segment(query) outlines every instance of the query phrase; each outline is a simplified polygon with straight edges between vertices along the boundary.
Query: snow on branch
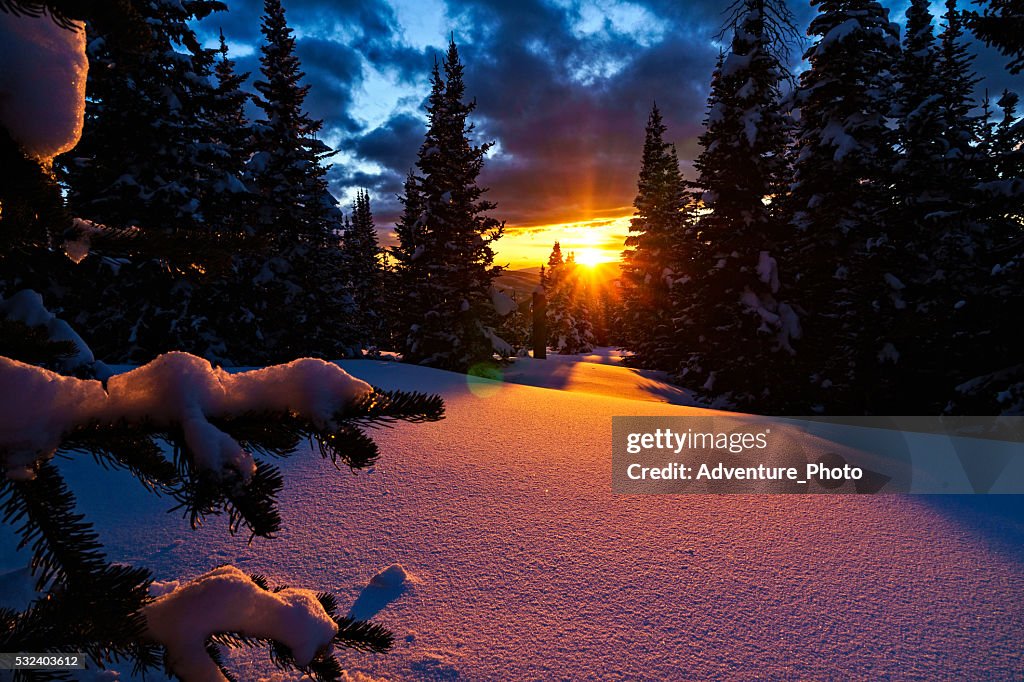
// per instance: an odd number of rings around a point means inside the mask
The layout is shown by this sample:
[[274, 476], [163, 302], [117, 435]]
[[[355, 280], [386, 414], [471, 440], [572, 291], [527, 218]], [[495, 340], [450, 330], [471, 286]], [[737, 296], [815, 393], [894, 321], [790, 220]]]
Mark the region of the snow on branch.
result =
[[6, 299], [0, 298], [0, 318], [22, 323], [29, 327], [42, 327], [49, 342], [70, 342], [74, 347], [73, 354], [61, 358], [57, 367], [63, 371], [72, 372], [86, 366], [95, 364], [95, 358], [89, 347], [67, 322], [61, 320], [45, 308], [41, 295], [33, 290], [26, 289], [19, 291]]
[[97, 381], [62, 376], [42, 368], [0, 357], [0, 461], [11, 478], [31, 478], [35, 461], [51, 458], [66, 436], [91, 425], [144, 424], [150, 426], [179, 429], [196, 468], [248, 483], [257, 469], [251, 454], [212, 422], [263, 413], [289, 414], [310, 423], [317, 429], [327, 430], [335, 427], [334, 417], [373, 392], [372, 387], [331, 363], [306, 357], [287, 364], [234, 374], [212, 367], [207, 360], [180, 351], [164, 354], [144, 366], [111, 378], [106, 387]]
[[517, 304], [515, 300], [505, 292], [500, 290], [493, 286], [490, 290], [491, 300], [495, 310], [499, 317], [505, 317], [514, 312], [517, 308]]
[[62, 27], [48, 16], [20, 16], [6, 12], [0, 12], [0, 93], [0, 123], [30, 156], [47, 164], [55, 156], [74, 147], [79, 140], [83, 126], [88, 62], [85, 52], [85, 29], [81, 22], [70, 22], [70, 28]]
[[338, 631], [338, 624], [324, 608], [316, 593], [305, 589], [287, 588], [272, 592], [263, 588], [235, 566], [226, 565], [213, 570], [158, 597], [142, 610], [147, 626], [146, 637], [166, 648], [166, 662], [170, 670], [181, 679], [205, 682], [226, 682], [227, 678], [207, 651], [207, 641], [215, 635], [230, 634], [248, 638], [272, 640], [288, 647], [298, 666], [306, 667], [320, 654], [327, 654]]

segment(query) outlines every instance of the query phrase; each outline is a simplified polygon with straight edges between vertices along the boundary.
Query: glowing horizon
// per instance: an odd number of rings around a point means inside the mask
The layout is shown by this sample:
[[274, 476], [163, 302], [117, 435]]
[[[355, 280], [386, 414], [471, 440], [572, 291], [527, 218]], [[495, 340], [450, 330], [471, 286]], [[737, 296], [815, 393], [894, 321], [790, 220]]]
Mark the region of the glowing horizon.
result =
[[558, 240], [564, 257], [574, 252], [577, 263], [590, 266], [619, 261], [624, 247], [624, 241], [628, 233], [631, 213], [617, 217], [588, 219], [572, 222], [564, 222], [525, 227], [507, 226], [504, 236], [495, 244], [496, 252], [495, 263], [506, 266], [512, 270], [536, 267], [546, 264], [554, 243]]
[[[555, 241], [559, 241], [564, 257], [573, 252], [579, 264], [589, 266], [615, 262], [620, 260], [632, 215], [631, 211], [618, 216], [586, 219], [577, 221], [525, 226], [507, 225], [501, 239], [494, 243], [495, 253], [495, 264], [514, 270], [538, 267], [546, 264]], [[380, 244], [386, 248], [397, 244], [395, 231], [379, 232]]]

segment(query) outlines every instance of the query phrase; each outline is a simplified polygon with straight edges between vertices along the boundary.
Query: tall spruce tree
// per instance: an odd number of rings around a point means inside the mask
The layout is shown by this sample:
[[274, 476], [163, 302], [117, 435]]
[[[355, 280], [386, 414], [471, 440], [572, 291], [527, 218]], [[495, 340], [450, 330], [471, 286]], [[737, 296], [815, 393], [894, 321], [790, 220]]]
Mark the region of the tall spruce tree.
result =
[[310, 85], [300, 83], [304, 76], [299, 59], [295, 54], [295, 38], [288, 24], [280, 0], [265, 0], [261, 29], [264, 39], [260, 54], [261, 78], [254, 85], [260, 96], [254, 100], [265, 116], [255, 122], [254, 154], [249, 165], [252, 181], [260, 198], [259, 229], [284, 238], [288, 244], [297, 241], [317, 246], [328, 243], [341, 218], [327, 189], [325, 167], [319, 162], [332, 151], [316, 137], [323, 125], [302, 109]]
[[[900, 362], [891, 369], [897, 384], [886, 389], [893, 407], [927, 413], [941, 410], [963, 367], [971, 364], [973, 334], [966, 329], [980, 320], [968, 321], [974, 310], [964, 310], [961, 301], [973, 300], [982, 246], [977, 237], [983, 230], [974, 207], [976, 175], [989, 162], [976, 144], [979, 129], [974, 114], [973, 90], [977, 80], [971, 69], [972, 58], [962, 41], [962, 23], [954, 2], [947, 3], [945, 25], [938, 41], [934, 37], [928, 3], [917, 1], [908, 8], [906, 37], [898, 71], [899, 89], [894, 113], [897, 123], [899, 154], [894, 170], [895, 205], [892, 222], [898, 222], [901, 254], [898, 282], [906, 287], [897, 292], [907, 311], [895, 321], [892, 332], [895, 347], [902, 348]], [[921, 329], [930, 330], [922, 338]]]
[[355, 312], [363, 345], [367, 347], [380, 345], [383, 329], [382, 312], [379, 304], [383, 281], [382, 252], [379, 245], [367, 190], [359, 190], [352, 205], [351, 217], [348, 221], [342, 235], [342, 255], [344, 270], [355, 305]]
[[901, 207], [899, 218], [913, 225], [918, 233], [922, 232], [924, 218], [935, 210], [946, 207], [949, 191], [945, 182], [944, 161], [948, 152], [945, 98], [939, 64], [939, 49], [934, 35], [933, 20], [928, 0], [912, 0], [907, 11], [905, 37], [897, 74], [898, 92], [893, 112], [898, 123], [900, 155], [895, 168], [897, 198]]
[[677, 357], [679, 341], [675, 335], [670, 307], [670, 292], [673, 279], [680, 270], [680, 247], [685, 238], [686, 223], [683, 209], [687, 204], [686, 187], [680, 172], [675, 146], [664, 139], [666, 129], [656, 103], [652, 108], [647, 122], [634, 216], [630, 222], [630, 233], [625, 242], [626, 248], [622, 255], [622, 317], [623, 347], [632, 352], [631, 362], [643, 367], [669, 368], [673, 365], [672, 358]]
[[590, 352], [595, 344], [595, 339], [585, 282], [581, 276], [573, 252], [563, 258], [560, 242], [555, 242], [546, 269], [542, 271], [543, 284], [547, 298], [546, 312], [548, 337], [548, 346], [557, 352], [565, 354], [576, 354]]
[[[896, 75], [898, 89], [893, 108], [893, 116], [896, 122], [898, 153], [893, 172], [895, 202], [890, 221], [900, 224], [902, 261], [898, 279], [906, 287], [898, 292], [909, 308], [894, 331], [895, 347], [902, 348], [902, 360], [894, 370], [898, 377], [899, 388], [889, 393], [903, 402], [904, 409], [921, 401], [906, 393], [914, 389], [941, 401], [945, 380], [941, 357], [951, 339], [947, 323], [951, 314], [944, 295], [946, 276], [936, 244], [944, 232], [956, 222], [956, 194], [964, 189], [949, 181], [949, 158], [961, 153], [949, 126], [947, 84], [940, 60], [942, 52], [934, 34], [933, 19], [928, 0], [913, 0], [907, 10], [905, 37]], [[924, 327], [935, 331], [923, 339], [910, 343]]]
[[976, 203], [972, 213], [976, 220], [978, 252], [968, 262], [973, 266], [964, 280], [968, 285], [959, 291], [963, 297], [952, 306], [957, 322], [953, 361], [958, 379], [966, 379], [957, 385], [945, 410], [952, 413], [1024, 415], [1024, 363], [1020, 362], [1019, 321], [1024, 314], [1024, 151], [1024, 119], [1017, 114], [1018, 94], [1006, 91], [996, 103], [1001, 112], [997, 121], [989, 114], [982, 119], [980, 150], [987, 162], [978, 174], [977, 183], [970, 196]]
[[690, 270], [691, 281], [679, 293], [676, 318], [694, 329], [681, 336], [694, 341], [681, 368], [684, 382], [703, 387], [705, 397], [724, 398], [740, 407], [783, 408], [795, 341], [801, 336], [799, 317], [782, 289], [785, 239], [782, 210], [788, 178], [787, 148], [790, 126], [781, 106], [781, 89], [787, 73], [785, 44], [796, 36], [785, 4], [746, 0], [732, 19], [733, 41], [712, 83], [706, 131], [700, 139], [703, 150], [695, 163], [702, 210], [697, 220], [700, 247]]
[[[423, 252], [423, 202], [419, 187], [419, 178], [411, 169], [404, 183], [403, 192], [398, 198], [404, 209], [395, 226], [397, 243], [388, 250], [393, 265], [388, 273], [392, 286], [387, 288], [385, 296], [387, 308], [387, 326], [389, 341], [389, 348], [398, 349], [405, 345], [409, 329], [414, 322], [414, 311], [420, 310], [424, 304], [420, 297], [423, 293], [422, 284], [425, 280], [425, 261], [419, 259]], [[432, 80], [431, 102], [443, 92], [443, 82], [439, 74], [439, 67], [435, 64]]]
[[258, 321], [250, 347], [262, 353], [261, 361], [275, 361], [299, 354], [330, 358], [358, 355], [361, 346], [354, 314], [355, 305], [348, 287], [338, 236], [343, 216], [327, 187], [325, 166], [320, 163], [332, 151], [316, 137], [323, 124], [302, 110], [310, 85], [301, 83], [304, 76], [295, 49], [295, 37], [287, 22], [280, 0], [265, 0], [261, 30], [264, 37], [260, 58], [260, 79], [254, 85], [259, 94], [255, 100], [264, 116], [254, 123], [253, 154], [248, 164], [249, 180], [257, 197], [256, 233], [264, 247], [247, 263], [247, 276], [251, 285], [252, 313]]
[[498, 322], [491, 297], [492, 282], [501, 269], [493, 264], [493, 242], [501, 236], [504, 224], [486, 215], [496, 204], [483, 198], [485, 190], [477, 182], [489, 144], [475, 145], [469, 140], [475, 126], [468, 121], [476, 102], [465, 102], [463, 67], [453, 39], [443, 62], [444, 80], [436, 64], [432, 77], [432, 90], [427, 106], [428, 130], [417, 161], [418, 176], [415, 181], [415, 198], [406, 197], [406, 213], [411, 205], [419, 210], [419, 216], [407, 215], [414, 221], [399, 232], [401, 258], [398, 262], [407, 283], [416, 283], [420, 288], [416, 298], [407, 302], [404, 318], [409, 326], [402, 349], [405, 360], [461, 372], [492, 357], [496, 343], [494, 328]]
[[941, 75], [942, 101], [946, 117], [947, 134], [951, 145], [950, 156], [969, 158], [976, 135], [977, 117], [972, 113], [976, 105], [974, 90], [980, 80], [973, 67], [974, 57], [964, 36], [964, 19], [961, 11], [957, 9], [957, 0], [945, 0], [944, 26], [939, 38], [938, 68]]
[[204, 212], [209, 222], [219, 229], [248, 234], [253, 232], [255, 199], [243, 182], [246, 175], [246, 165], [252, 153], [252, 129], [246, 113], [246, 106], [253, 97], [243, 89], [249, 73], [237, 73], [234, 60], [229, 57], [229, 49], [222, 31], [219, 36], [218, 56], [213, 67], [214, 85], [207, 108], [211, 124], [214, 144], [207, 146], [208, 163], [221, 170], [221, 178], [212, 187], [213, 191]]
[[894, 271], [893, 256], [898, 239], [887, 221], [891, 212], [890, 178], [895, 140], [888, 119], [893, 93], [893, 71], [899, 52], [898, 31], [883, 7], [873, 0], [812, 0], [818, 11], [807, 32], [818, 39], [805, 55], [810, 67], [802, 73], [797, 98], [800, 118], [791, 201], [795, 234], [791, 271], [800, 288], [804, 331], [797, 395], [815, 396], [809, 408], [857, 414], [872, 410], [886, 392], [883, 382], [885, 366], [898, 361], [900, 351], [888, 336], [901, 303], [900, 292], [903, 286]]

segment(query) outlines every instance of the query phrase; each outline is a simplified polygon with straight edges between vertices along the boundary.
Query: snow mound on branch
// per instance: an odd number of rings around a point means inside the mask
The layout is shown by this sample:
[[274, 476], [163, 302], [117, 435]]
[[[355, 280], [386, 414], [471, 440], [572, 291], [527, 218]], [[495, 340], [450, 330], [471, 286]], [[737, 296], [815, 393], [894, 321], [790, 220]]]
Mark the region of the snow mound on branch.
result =
[[35, 366], [0, 357], [0, 460], [8, 470], [8, 477], [31, 478], [33, 461], [52, 456], [64, 435], [85, 424], [146, 421], [157, 426], [180, 426], [196, 467], [221, 475], [235, 473], [247, 482], [256, 471], [252, 456], [227, 434], [216, 428], [209, 420], [263, 412], [288, 413], [307, 419], [319, 428], [329, 427], [335, 413], [372, 390], [369, 384], [354, 378], [336, 365], [308, 357], [281, 365], [235, 374], [211, 366], [207, 360], [186, 353], [174, 352], [159, 356], [148, 364], [111, 378], [105, 391], [101, 382], [66, 377]]
[[78, 351], [75, 355], [61, 360], [59, 368], [64, 371], [73, 371], [83, 366], [93, 364], [95, 359], [92, 351], [80, 336], [64, 321], [59, 319], [44, 306], [42, 296], [35, 291], [26, 289], [16, 293], [6, 300], [0, 297], [0, 316], [13, 321], [21, 322], [31, 327], [44, 326], [51, 341], [71, 341]]
[[506, 341], [497, 335], [493, 329], [487, 328], [484, 333], [491, 343], [492, 349], [493, 351], [503, 357], [509, 357], [515, 354], [513, 347]]
[[778, 267], [776, 259], [770, 255], [770, 251], [760, 251], [758, 260], [757, 271], [759, 278], [763, 283], [768, 284], [772, 293], [777, 293], [779, 289]]
[[846, 20], [834, 27], [826, 33], [818, 44], [817, 49], [821, 50], [835, 43], [843, 41], [856, 32], [862, 29], [861, 23], [858, 18], [851, 18]]
[[146, 365], [111, 378], [108, 385], [110, 396], [119, 407], [119, 414], [130, 417], [147, 417], [161, 422], [174, 421], [176, 415], [187, 415], [197, 407], [207, 416], [224, 417], [262, 411], [285, 412], [303, 416], [321, 428], [329, 424], [333, 415], [342, 407], [372, 390], [369, 384], [352, 377], [335, 365], [319, 359], [303, 358], [284, 364], [233, 374], [211, 366], [208, 360], [186, 353], [175, 351], [161, 355]]
[[32, 464], [37, 460], [50, 458], [58, 446], [62, 435], [79, 425], [86, 424], [93, 420], [98, 409], [106, 403], [107, 396], [100, 382], [63, 376], [35, 366], [0, 357], [0, 458], [10, 479], [23, 480], [33, 478]]
[[516, 310], [517, 305], [514, 299], [504, 292], [493, 287], [491, 290], [491, 299], [495, 310], [500, 317], [504, 317], [510, 314]]
[[29, 155], [47, 163], [56, 155], [69, 150], [77, 144], [82, 131], [88, 62], [85, 52], [85, 30], [81, 22], [75, 22], [74, 30], [61, 28], [48, 16], [32, 17], [0, 12], [0, 94], [0, 123]]
[[154, 581], [150, 584], [148, 592], [151, 597], [156, 598], [163, 596], [177, 589], [181, 584], [181, 582], [177, 580], [172, 580], [170, 581]]
[[212, 635], [220, 633], [237, 633], [252, 637], [269, 638], [288, 646], [300, 666], [308, 665], [319, 652], [328, 649], [337, 631], [337, 625], [323, 608], [313, 591], [293, 588], [272, 592], [263, 589], [236, 567], [228, 565], [213, 570], [159, 597], [142, 611], [147, 623], [147, 637], [166, 648], [170, 668], [180, 678], [189, 680], [222, 681], [227, 680], [206, 652], [206, 640]]

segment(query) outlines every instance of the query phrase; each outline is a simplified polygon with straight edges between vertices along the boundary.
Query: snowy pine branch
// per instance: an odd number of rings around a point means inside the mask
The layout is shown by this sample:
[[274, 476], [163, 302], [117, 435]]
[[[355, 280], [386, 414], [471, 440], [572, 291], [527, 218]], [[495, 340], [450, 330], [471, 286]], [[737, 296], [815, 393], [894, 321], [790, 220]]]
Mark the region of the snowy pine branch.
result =
[[10, 13], [16, 16], [39, 17], [48, 15], [61, 27], [68, 30], [81, 30], [74, 20], [66, 15], [62, 6], [68, 3], [48, 2], [40, 0], [0, 0], [0, 11]]
[[[286, 365], [231, 374], [189, 354], [174, 353], [103, 383], [69, 377], [7, 358], [0, 358], [0, 386], [4, 402], [0, 426], [0, 518], [13, 526], [32, 554], [38, 589], [48, 595], [24, 612], [0, 614], [11, 622], [0, 637], [4, 650], [73, 650], [87, 652], [95, 662], [109, 661], [111, 656], [126, 656], [145, 668], [154, 665], [153, 641], [166, 647], [168, 670], [185, 678], [230, 679], [209, 637], [228, 634], [265, 639], [277, 664], [325, 680], [338, 680], [342, 670], [328, 650], [331, 643], [367, 651], [384, 651], [392, 640], [384, 628], [335, 615], [335, 599], [301, 590], [266, 591], [266, 581], [240, 577], [228, 569], [201, 577], [180, 595], [183, 606], [161, 598], [147, 606], [148, 571], [108, 564], [92, 526], [75, 513], [75, 500], [56, 467], [57, 458], [87, 452], [100, 466], [127, 469], [151, 491], [169, 496], [196, 527], [208, 516], [227, 514], [231, 533], [244, 527], [254, 536], [270, 537], [282, 527], [276, 498], [284, 482], [278, 468], [253, 458], [254, 453], [284, 458], [311, 440], [322, 456], [355, 469], [371, 465], [381, 453], [362, 427], [398, 421], [432, 421], [443, 417], [443, 402], [434, 395], [381, 391], [353, 378], [333, 364], [307, 358]], [[230, 601], [223, 613], [256, 614], [262, 608], [291, 615], [293, 626], [279, 631], [276, 617], [262, 620], [256, 629], [246, 620], [205, 623], [201, 640], [175, 623], [194, 623], [182, 615], [207, 599]], [[239, 612], [240, 604], [251, 598], [252, 604]], [[54, 637], [54, 628], [67, 630]]]
[[31, 326], [20, 321], [0, 318], [0, 356], [15, 357], [29, 363], [52, 367], [73, 356], [79, 351], [71, 340], [53, 340], [43, 325]]
[[338, 415], [339, 419], [375, 423], [386, 423], [400, 420], [413, 422], [436, 421], [444, 417], [444, 404], [440, 396], [423, 394], [418, 392], [386, 391], [375, 388], [372, 392], [363, 395], [344, 408]]
[[743, 30], [745, 24], [753, 14], [759, 19], [758, 27], [762, 34], [767, 51], [777, 62], [786, 79], [793, 79], [787, 68], [794, 50], [801, 47], [804, 41], [800, 31], [796, 25], [794, 16], [785, 0], [735, 0], [722, 12], [725, 17], [721, 30], [716, 37], [720, 42], [726, 42], [730, 34]]
[[222, 566], [159, 597], [145, 609], [149, 637], [166, 648], [165, 665], [168, 672], [189, 679], [234, 680], [224, 663], [222, 650], [243, 647], [267, 648], [273, 663], [280, 669], [300, 671], [316, 680], [334, 681], [341, 679], [342, 669], [331, 651], [333, 644], [363, 651], [384, 652], [392, 646], [393, 638], [390, 632], [378, 625], [337, 615], [337, 600], [332, 595], [285, 587], [271, 589], [263, 576], [245, 574], [233, 566]]
[[0, 477], [0, 512], [4, 523], [13, 525], [21, 540], [19, 547], [29, 547], [33, 555], [32, 565], [37, 577], [36, 590], [47, 590], [47, 598], [35, 602], [25, 612], [11, 616], [11, 627], [0, 629], [0, 647], [5, 650], [84, 651], [100, 661], [112, 656], [127, 656], [146, 661], [148, 652], [136, 645], [145, 625], [137, 611], [146, 598], [150, 578], [147, 570], [108, 564], [102, 553], [98, 538], [91, 525], [75, 512], [75, 499], [52, 462], [39, 464], [34, 479], [18, 481]]

